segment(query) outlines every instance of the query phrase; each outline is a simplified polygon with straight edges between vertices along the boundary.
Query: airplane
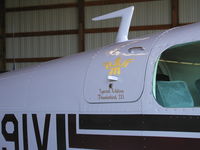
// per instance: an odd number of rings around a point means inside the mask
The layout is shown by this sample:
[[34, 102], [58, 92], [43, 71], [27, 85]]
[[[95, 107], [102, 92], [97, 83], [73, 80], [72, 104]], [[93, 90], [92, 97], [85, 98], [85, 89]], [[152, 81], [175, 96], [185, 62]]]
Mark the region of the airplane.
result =
[[95, 149], [118, 150], [189, 150], [197, 150], [200, 146], [200, 45], [200, 23], [177, 27], [157, 33], [139, 38], [128, 40], [128, 33], [134, 8], [135, 7], [131, 6], [93, 19], [95, 21], [121, 17], [121, 22], [115, 43], [92, 51], [80, 53], [74, 55], [43, 63], [39, 65], [17, 71], [5, 73], [0, 75], [0, 149], [5, 150], [52, 150]]

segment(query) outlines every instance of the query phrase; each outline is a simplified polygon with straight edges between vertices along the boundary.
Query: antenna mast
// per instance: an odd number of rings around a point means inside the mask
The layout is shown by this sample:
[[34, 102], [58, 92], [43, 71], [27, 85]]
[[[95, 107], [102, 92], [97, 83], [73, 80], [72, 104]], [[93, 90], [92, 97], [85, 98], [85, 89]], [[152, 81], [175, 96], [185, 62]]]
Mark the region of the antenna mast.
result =
[[122, 18], [121, 21], [119, 29], [117, 34], [116, 41], [117, 42], [123, 42], [128, 40], [128, 34], [131, 22], [134, 9], [134, 6], [133, 6], [120, 10], [116, 11], [102, 16], [96, 17], [92, 19], [94, 21], [105, 20], [113, 18], [121, 17]]

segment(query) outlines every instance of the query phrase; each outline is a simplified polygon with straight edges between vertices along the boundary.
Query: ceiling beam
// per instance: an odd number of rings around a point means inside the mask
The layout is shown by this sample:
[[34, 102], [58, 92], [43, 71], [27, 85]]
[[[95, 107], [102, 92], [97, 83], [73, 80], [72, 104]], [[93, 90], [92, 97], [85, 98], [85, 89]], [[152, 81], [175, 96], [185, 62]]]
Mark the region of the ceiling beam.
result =
[[36, 62], [43, 62], [52, 60], [60, 58], [61, 57], [42, 57], [38, 58], [14, 58], [16, 59], [11, 58], [7, 58], [6, 61], [8, 63], [13, 63], [13, 62], [17, 63], [21, 63]]
[[[5, 10], [6, 12], [10, 12], [27, 11], [41, 10], [50, 9], [54, 9], [65, 8], [78, 7], [79, 4], [77, 3], [63, 3], [61, 4], [52, 4], [44, 5], [28, 6], [18, 7], [6, 8]], [[107, 5], [118, 4], [131, 3], [142, 2], [157, 1], [161, 1], [159, 0], [100, 0], [98, 1], [92, 1], [84, 2], [84, 5], [87, 6], [94, 6]]]
[[96, 6], [105, 5], [120, 4], [129, 3], [144, 2], [157, 1], [161, 1], [159, 0], [101, 0], [97, 1], [90, 1], [86, 2], [86, 4], [84, 5], [89, 6]]
[[171, 0], [171, 18], [172, 26], [175, 27], [179, 25], [179, 0]]
[[84, 52], [85, 50], [85, 31], [84, 33], [85, 29], [85, 9], [84, 0], [77, 0], [78, 2], [78, 28], [79, 26], [78, 33], [78, 40], [79, 52]]
[[[79, 30], [65, 30], [47, 31], [29, 32], [25, 32], [11, 33], [5, 33], [5, 35], [0, 35], [0, 38], [3, 38], [5, 36], [7, 38], [25, 37], [42, 36], [62, 35], [73, 34], [79, 34], [80, 38], [80, 40], [81, 44], [84, 40], [84, 33], [101, 33], [112, 32], [116, 32], [118, 31], [118, 27], [104, 28], [98, 28], [84, 29], [84, 32], [83, 30], [84, 26], [82, 21], [79, 25]], [[138, 26], [132, 26], [130, 27], [130, 31], [134, 31], [149, 30], [162, 30], [171, 28], [173, 26], [170, 24], [166, 24], [162, 25], [156, 25]]]
[[42, 5], [30, 6], [18, 7], [6, 8], [5, 11], [7, 12], [11, 12], [26, 11], [30, 11], [39, 10], [54, 9], [66, 8], [77, 7], [77, 3], [63, 3], [61, 4], [56, 4], [46, 5]]
[[46, 36], [55, 35], [59, 35], [74, 34], [78, 34], [78, 30], [56, 30], [54, 31], [46, 31], [30, 32], [23, 32], [13, 33], [15, 34], [11, 33], [5, 33], [5, 37], [9, 38], [14, 37], [12, 38], [19, 37], [26, 37], [41, 36]]
[[[3, 72], [6, 70], [6, 59], [5, 61], [6, 55], [6, 46], [5, 35], [4, 37], [5, 33], [5, 13], [4, 11], [0, 11], [0, 35], [4, 35], [0, 38], [0, 71]], [[5, 8], [5, 0], [0, 0], [0, 10], [4, 10]]]

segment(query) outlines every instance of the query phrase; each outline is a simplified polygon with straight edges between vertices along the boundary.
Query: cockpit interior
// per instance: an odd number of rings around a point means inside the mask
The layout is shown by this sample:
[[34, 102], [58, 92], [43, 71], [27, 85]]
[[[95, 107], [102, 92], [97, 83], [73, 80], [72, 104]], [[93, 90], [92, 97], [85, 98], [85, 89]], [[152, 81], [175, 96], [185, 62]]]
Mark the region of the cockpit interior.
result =
[[176, 45], [165, 50], [160, 56], [155, 66], [154, 80], [153, 85], [153, 92], [157, 102], [163, 107], [174, 108], [200, 107], [200, 41], [193, 42]]

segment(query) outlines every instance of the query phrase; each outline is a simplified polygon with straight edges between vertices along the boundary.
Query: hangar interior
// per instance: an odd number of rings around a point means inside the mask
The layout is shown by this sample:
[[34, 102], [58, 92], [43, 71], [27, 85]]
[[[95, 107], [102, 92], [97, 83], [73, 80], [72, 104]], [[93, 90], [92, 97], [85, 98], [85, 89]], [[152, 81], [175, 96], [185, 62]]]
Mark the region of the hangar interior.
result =
[[95, 22], [90, 19], [117, 10], [131, 6], [135, 6], [134, 12], [129, 34], [129, 39], [165, 30], [174, 27], [200, 21], [200, 1], [198, 0], [1, 0], [0, 3], [0, 51], [0, 71], [2, 72], [15, 70], [32, 65], [51, 60], [64, 56], [71, 55], [75, 53], [87, 51], [94, 49], [113, 43], [119, 26], [120, 20], [116, 19]]

